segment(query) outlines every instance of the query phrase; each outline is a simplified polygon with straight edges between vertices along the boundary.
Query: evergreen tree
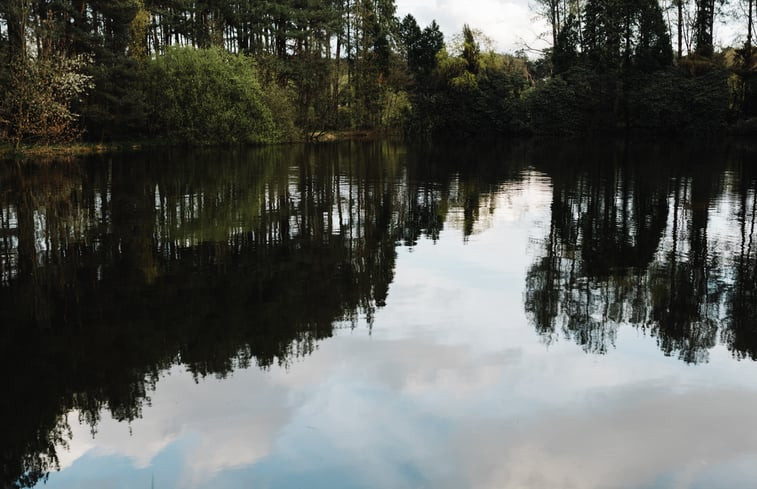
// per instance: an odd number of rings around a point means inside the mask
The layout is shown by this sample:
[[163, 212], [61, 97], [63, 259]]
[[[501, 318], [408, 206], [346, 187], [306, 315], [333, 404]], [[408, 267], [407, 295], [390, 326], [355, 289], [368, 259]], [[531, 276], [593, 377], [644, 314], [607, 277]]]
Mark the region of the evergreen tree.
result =
[[571, 14], [566, 22], [565, 26], [560, 32], [557, 37], [557, 41], [554, 47], [552, 57], [554, 74], [558, 74], [564, 72], [578, 64], [579, 60], [579, 54], [578, 50], [580, 42], [580, 35], [579, 26], [576, 18]]
[[639, 13], [639, 29], [638, 41], [635, 49], [636, 65], [641, 71], [648, 72], [671, 66], [673, 58], [671, 42], [663, 16], [662, 10], [656, 0], [646, 0], [642, 2], [643, 7]]
[[706, 57], [711, 57], [714, 51], [713, 46], [713, 35], [715, 8], [715, 0], [696, 0], [696, 15], [694, 32], [695, 46], [695, 52], [699, 55]]
[[465, 61], [467, 71], [475, 75], [479, 70], [479, 65], [480, 47], [478, 43], [475, 39], [474, 35], [469, 25], [465, 24], [463, 27], [463, 48], [461, 56]]

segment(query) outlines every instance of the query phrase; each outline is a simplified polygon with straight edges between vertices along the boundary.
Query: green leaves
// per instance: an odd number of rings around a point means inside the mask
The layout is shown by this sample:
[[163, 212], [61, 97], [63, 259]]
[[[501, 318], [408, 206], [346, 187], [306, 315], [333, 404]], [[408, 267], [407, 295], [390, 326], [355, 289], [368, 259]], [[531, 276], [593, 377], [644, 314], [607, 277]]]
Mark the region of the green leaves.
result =
[[153, 111], [151, 119], [152, 133], [165, 135], [173, 143], [198, 144], [224, 144], [272, 142], [274, 134], [272, 114], [264, 101], [254, 65], [249, 58], [230, 54], [220, 49], [171, 48], [148, 65], [149, 78], [148, 99]]

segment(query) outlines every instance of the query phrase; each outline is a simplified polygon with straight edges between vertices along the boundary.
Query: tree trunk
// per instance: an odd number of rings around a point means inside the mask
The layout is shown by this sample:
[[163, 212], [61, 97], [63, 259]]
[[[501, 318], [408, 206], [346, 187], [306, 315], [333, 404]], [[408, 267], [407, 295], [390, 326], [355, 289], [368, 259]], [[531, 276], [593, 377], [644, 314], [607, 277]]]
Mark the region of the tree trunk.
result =
[[26, 43], [27, 25], [31, 7], [29, 0], [10, 0], [4, 9], [6, 14], [8, 39], [9, 43], [9, 61], [19, 58], [23, 60], [26, 56]]
[[748, 5], [748, 17], [747, 36], [745, 48], [745, 67], [747, 70], [751, 69], [752, 44], [753, 6], [754, 0], [749, 0]]
[[334, 111], [335, 116], [338, 112], [339, 96], [339, 86], [340, 70], [341, 48], [341, 34], [337, 33], [336, 51], [335, 64], [335, 76], [333, 89]]
[[677, 0], [678, 21], [677, 30], [677, 40], [678, 46], [677, 55], [677, 59], [680, 60], [682, 56], [682, 48], [683, 26], [683, 0]]

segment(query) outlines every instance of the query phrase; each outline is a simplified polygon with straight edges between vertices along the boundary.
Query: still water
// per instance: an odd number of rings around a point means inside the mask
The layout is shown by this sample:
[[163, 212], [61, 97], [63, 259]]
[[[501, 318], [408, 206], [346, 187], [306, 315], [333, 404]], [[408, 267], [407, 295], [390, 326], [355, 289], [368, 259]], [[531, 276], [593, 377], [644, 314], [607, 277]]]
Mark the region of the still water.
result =
[[144, 153], [54, 163], [0, 166], [0, 364], [2, 371], [0, 487], [95, 488], [741, 488], [757, 486], [757, 149], [739, 143], [696, 147], [674, 144], [543, 142], [450, 148], [425, 148], [386, 143], [360, 143], [244, 150]]

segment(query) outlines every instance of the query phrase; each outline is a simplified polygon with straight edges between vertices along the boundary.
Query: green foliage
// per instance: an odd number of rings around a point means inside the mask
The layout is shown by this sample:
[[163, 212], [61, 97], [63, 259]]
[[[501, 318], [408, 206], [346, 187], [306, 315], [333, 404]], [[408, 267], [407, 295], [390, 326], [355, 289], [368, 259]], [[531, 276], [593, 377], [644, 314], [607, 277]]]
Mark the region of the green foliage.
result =
[[408, 114], [412, 109], [412, 105], [410, 101], [409, 94], [405, 91], [398, 91], [390, 90], [386, 92], [382, 105], [383, 107], [381, 118], [381, 127], [387, 129], [401, 128]]
[[90, 72], [93, 77], [95, 87], [83, 108], [82, 117], [89, 139], [98, 141], [128, 138], [138, 138], [147, 136], [148, 115], [151, 110], [148, 106], [145, 93], [147, 72], [145, 65], [132, 59], [121, 56], [114, 59], [108, 64], [100, 64], [92, 66]]
[[580, 133], [586, 130], [592, 104], [590, 83], [592, 74], [588, 70], [575, 68], [565, 75], [551, 78], [539, 83], [524, 94], [524, 104], [529, 116], [529, 126], [533, 131], [543, 134], [573, 134]]
[[672, 45], [658, 0], [644, 0], [638, 14], [638, 35], [634, 54], [636, 67], [640, 70], [648, 73], [671, 66], [673, 58]]
[[639, 72], [625, 79], [625, 85], [615, 78], [600, 75], [584, 68], [574, 68], [563, 74], [539, 83], [525, 94], [525, 103], [529, 116], [529, 126], [538, 134], [580, 134], [589, 132], [602, 133], [631, 130], [655, 134], [695, 134], [712, 133], [724, 129], [729, 116], [729, 100], [728, 73], [723, 70], [716, 70], [700, 76], [691, 76], [680, 70], [671, 68], [649, 74]]
[[295, 119], [296, 125], [304, 131], [306, 138], [311, 139], [327, 129], [333, 129], [336, 123], [335, 107], [331, 91], [331, 86], [333, 79], [329, 64], [325, 58], [312, 54], [302, 54], [290, 59], [287, 64], [287, 78], [291, 79], [292, 87], [290, 94], [291, 100], [295, 101], [296, 115]]
[[552, 63], [556, 74], [562, 73], [577, 65], [579, 61], [579, 55], [578, 51], [580, 39], [580, 33], [578, 21], [572, 13], [568, 18], [566, 24], [557, 36], [557, 40], [552, 55]]
[[[385, 129], [403, 126], [412, 134], [466, 137], [527, 131], [557, 133], [687, 128], [708, 131], [728, 119], [755, 117], [757, 108], [752, 49], [743, 48], [743, 63], [723, 63], [724, 53], [712, 54], [713, 0], [697, 0], [692, 7], [697, 16], [691, 26], [697, 51], [678, 60], [679, 73], [672, 70], [674, 56], [660, 0], [537, 1], [551, 28], [553, 45], [541, 59], [493, 54], [493, 42], [480, 31], [466, 24], [445, 49], [444, 37], [435, 21], [423, 29], [412, 15], [396, 18], [396, 0], [283, 0], [278, 2], [237, 0], [107, 0], [83, 3], [72, 0], [8, 0], [0, 4], [0, 96], [4, 99], [0, 132], [32, 140], [61, 140], [79, 137], [83, 127], [91, 140], [107, 140], [158, 137], [173, 143], [220, 144], [315, 139], [325, 131], [348, 129]], [[56, 129], [37, 134], [41, 121], [23, 123], [33, 129], [15, 130], [32, 112], [10, 94], [23, 92], [26, 99], [44, 98], [46, 91], [10, 69], [17, 59], [61, 57], [62, 53], [80, 53], [94, 62], [81, 74], [92, 77], [95, 87], [87, 97], [75, 97], [66, 108], [75, 117], [47, 125]], [[730, 91], [723, 106], [722, 86], [706, 77], [725, 68], [732, 72]], [[680, 123], [686, 102], [694, 104], [701, 124]]]
[[663, 15], [657, 0], [587, 0], [583, 14], [584, 25], [581, 49], [585, 62], [594, 70], [601, 73], [624, 72], [634, 69], [648, 72], [670, 66], [672, 62], [672, 48]]
[[525, 61], [511, 56], [496, 54], [492, 52], [482, 55], [473, 48], [478, 45], [475, 39], [470, 37], [472, 31], [467, 29], [468, 34], [465, 42], [470, 48], [467, 53], [464, 46], [461, 56], [450, 56], [444, 49], [437, 55], [437, 67], [434, 71], [430, 87], [424, 92], [415, 96], [413, 103], [413, 113], [407, 122], [406, 131], [411, 134], [459, 139], [509, 133], [520, 132], [525, 129], [525, 116], [520, 94], [529, 86], [529, 76]]
[[461, 56], [466, 62], [466, 67], [467, 71], [473, 74], [477, 74], [479, 70], [479, 64], [480, 48], [478, 43], [475, 39], [472, 31], [466, 23], [463, 28], [463, 48]]
[[273, 128], [273, 140], [279, 142], [294, 142], [302, 140], [302, 130], [296, 125], [297, 115], [297, 109], [292, 101], [296, 99], [296, 91], [294, 87], [289, 85], [283, 87], [276, 83], [270, 83], [263, 87], [262, 93], [265, 104], [269, 109], [272, 116]]
[[437, 54], [444, 48], [444, 37], [435, 21], [421, 31], [413, 15], [407, 15], [399, 25], [399, 40], [405, 55], [405, 60], [411, 73], [419, 83], [425, 83], [437, 64]]
[[629, 94], [632, 109], [630, 122], [633, 129], [656, 133], [677, 133], [702, 134], [718, 132], [725, 128], [729, 115], [729, 98], [728, 73], [724, 70], [712, 71], [702, 76], [690, 77], [676, 70], [668, 70], [650, 75], [642, 75], [634, 80], [634, 85]]
[[270, 110], [265, 104], [254, 65], [248, 57], [229, 54], [219, 49], [172, 48], [148, 64], [148, 101], [151, 112], [149, 122], [152, 135], [163, 135], [173, 143], [196, 144], [222, 144], [271, 142], [275, 132]]

